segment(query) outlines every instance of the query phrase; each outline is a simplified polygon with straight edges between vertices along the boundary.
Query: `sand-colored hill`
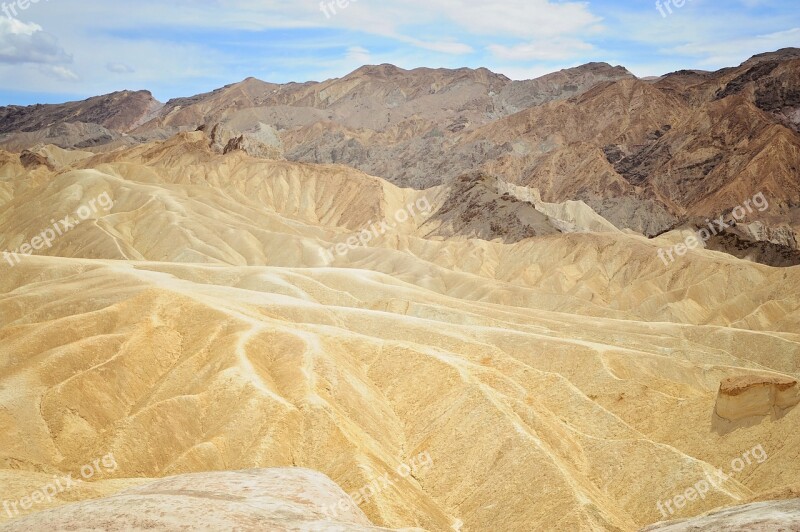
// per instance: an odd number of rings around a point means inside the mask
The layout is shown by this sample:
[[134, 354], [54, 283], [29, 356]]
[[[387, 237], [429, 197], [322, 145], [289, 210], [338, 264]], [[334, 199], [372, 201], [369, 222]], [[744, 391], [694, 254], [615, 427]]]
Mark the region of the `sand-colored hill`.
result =
[[[34, 255], [0, 261], [0, 426], [1, 500], [20, 501], [53, 476], [72, 473], [111, 453], [117, 466], [51, 504], [108, 496], [150, 479], [198, 472], [287, 467], [308, 468], [325, 474], [348, 494], [375, 487], [358, 505], [375, 526], [449, 531], [460, 520], [464, 530], [633, 530], [665, 518], [657, 506], [759, 445], [766, 454], [672, 517], [688, 517], [800, 483], [798, 408], [780, 399], [780, 415], [751, 416], [732, 427], [716, 417], [721, 382], [794, 382], [800, 375], [800, 268], [775, 269], [698, 248], [666, 268], [656, 252], [671, 236], [654, 240], [614, 230], [586, 205], [543, 203], [536, 191], [490, 179], [448, 184], [426, 191], [401, 188], [350, 168], [258, 159], [237, 151], [219, 155], [201, 131], [108, 154], [61, 156], [59, 166], [38, 165], [34, 183], [16, 156], [0, 152], [0, 173], [9, 192], [0, 214], [0, 248], [17, 249], [59, 219], [93, 203], [97, 209]], [[499, 208], [504, 221], [552, 229], [532, 237], [483, 234]], [[116, 512], [128, 493], [54, 514], [76, 518], [90, 511]], [[395, 223], [363, 245], [345, 245], [373, 223]], [[401, 221], [396, 212], [428, 204]], [[38, 152], [57, 160], [59, 151], [47, 148]]]

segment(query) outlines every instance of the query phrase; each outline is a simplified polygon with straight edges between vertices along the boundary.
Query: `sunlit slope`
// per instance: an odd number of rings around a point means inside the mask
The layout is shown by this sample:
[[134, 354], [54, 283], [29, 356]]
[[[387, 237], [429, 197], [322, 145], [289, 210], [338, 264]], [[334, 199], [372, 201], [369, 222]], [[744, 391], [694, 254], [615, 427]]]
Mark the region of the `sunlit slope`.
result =
[[[40, 186], [23, 188], [24, 178], [9, 179], [19, 190], [0, 213], [0, 248], [14, 251], [48, 227], [104, 194], [114, 202], [110, 209], [101, 209], [36, 254], [81, 258], [294, 267], [334, 266], [378, 271], [456, 297], [515, 306], [624, 319], [718, 325], [792, 332], [800, 330], [798, 268], [778, 269], [751, 264], [721, 253], [697, 250], [667, 266], [657, 255], [658, 246], [668, 247], [675, 243], [668, 239], [649, 240], [621, 232], [552, 234], [567, 224], [605, 231], [602, 219], [583, 206], [544, 204], [552, 218], [533, 210], [534, 204], [514, 199], [504, 211], [508, 223], [531, 211], [551, 233], [510, 244], [460, 237], [491, 226], [497, 194], [488, 192], [470, 199], [468, 220], [449, 207], [460, 197], [457, 189], [442, 187], [420, 192], [396, 187], [384, 181], [344, 167], [306, 165], [253, 159], [242, 154], [219, 156], [209, 152], [202, 133], [182, 135], [168, 141], [73, 163], [87, 168], [66, 167], [52, 171]], [[354, 241], [362, 231], [375, 228], [388, 221], [387, 232], [378, 231], [365, 246], [347, 246], [344, 254], [335, 253], [335, 245]], [[533, 193], [516, 186], [516, 195]], [[11, 173], [13, 165], [9, 162], [0, 167]], [[398, 211], [406, 212], [401, 222], [395, 216]], [[504, 227], [508, 234], [523, 227]]]
[[[710, 251], [694, 251], [667, 267], [656, 251], [673, 244], [674, 234], [654, 240], [616, 231], [584, 204], [543, 204], [534, 189], [507, 186], [492, 180], [464, 181], [423, 191], [407, 190], [342, 166], [320, 166], [253, 159], [241, 153], [214, 155], [200, 132], [91, 158], [43, 148], [33, 170], [0, 151], [0, 173], [6, 196], [0, 212], [0, 249], [18, 249], [56, 221], [103, 196], [112, 201], [31, 257], [0, 258], [0, 427], [0, 479], [8, 479], [0, 499], [20, 499], [36, 489], [42, 475], [71, 472], [112, 451], [120, 467], [110, 478], [69, 495], [77, 500], [107, 495], [147, 478], [213, 470], [300, 466], [323, 472], [350, 494], [422, 452], [430, 452], [434, 466], [387, 487], [361, 506], [375, 525], [445, 530], [459, 518], [468, 530], [568, 529], [630, 530], [663, 519], [655, 503], [672, 497], [759, 444], [770, 459], [751, 466], [675, 517], [690, 516], [800, 484], [798, 409], [793, 405], [740, 421], [737, 414], [760, 405], [726, 399], [723, 410], [734, 422], [715, 416], [721, 380], [791, 383], [800, 377], [800, 268], [769, 268]], [[330, 250], [380, 220], [395, 223], [384, 233], [339, 255]], [[536, 236], [524, 239], [524, 225], [496, 231], [490, 223], [500, 208], [505, 223], [535, 221]], [[396, 211], [428, 203], [431, 209], [396, 222]]]
[[113, 451], [120, 466], [116, 477], [158, 476], [195, 471], [297, 465], [323, 471], [350, 493], [421, 451], [430, 451], [434, 465], [429, 471], [378, 494], [364, 509], [375, 523], [394, 527], [416, 525], [438, 531], [457, 516], [474, 529], [535, 527], [627, 529], [661, 519], [655, 505], [760, 443], [771, 457], [691, 508], [694, 514], [775, 487], [776, 478], [797, 481], [798, 409], [728, 432], [712, 419], [720, 379], [748, 373], [800, 377], [800, 339], [797, 335], [590, 318], [456, 298], [375, 272], [335, 269], [289, 269], [112, 262], [33, 257], [2, 276], [0, 378], [5, 462], [24, 469], [72, 471], [94, 457]]
[[201, 132], [179, 134], [164, 142], [153, 143], [94, 157], [83, 162], [82, 168], [94, 169], [133, 181], [145, 181], [183, 186], [196, 185], [214, 189], [239, 201], [293, 218], [320, 225], [360, 229], [369, 224], [387, 218], [423, 196], [420, 191], [399, 188], [383, 180], [345, 166], [335, 165], [316, 165], [256, 159], [237, 151], [222, 157], [211, 150], [209, 138]]

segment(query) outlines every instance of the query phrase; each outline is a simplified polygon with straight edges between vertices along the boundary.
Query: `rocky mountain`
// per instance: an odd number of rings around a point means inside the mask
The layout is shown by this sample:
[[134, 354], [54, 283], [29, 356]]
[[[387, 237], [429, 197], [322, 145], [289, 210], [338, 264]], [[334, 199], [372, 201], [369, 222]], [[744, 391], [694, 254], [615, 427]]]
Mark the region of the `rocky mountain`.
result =
[[125, 92], [60, 106], [5, 108], [0, 114], [1, 145], [20, 151], [44, 142], [66, 147], [105, 149], [167, 137], [181, 131], [203, 128], [218, 131], [218, 150], [243, 149], [255, 155], [306, 162], [346, 164], [401, 185], [424, 189], [479, 169], [508, 182], [539, 188], [546, 201], [583, 200], [619, 227], [655, 235], [692, 216], [712, 216], [738, 202], [743, 189], [770, 192], [785, 218], [798, 200], [796, 159], [800, 55], [794, 48], [754, 57], [740, 66], [715, 72], [681, 71], [653, 81], [638, 81], [626, 69], [596, 62], [527, 81], [514, 81], [484, 69], [417, 69], [408, 71], [389, 65], [363, 67], [340, 79], [299, 84], [271, 84], [251, 78], [206, 94], [172, 100], [162, 107], [147, 92]]
[[[284, 133], [324, 122], [343, 131], [366, 130], [383, 133], [395, 139], [429, 134], [438, 135], [441, 130], [456, 132], [486, 123], [526, 107], [569, 97], [582, 92], [601, 81], [633, 77], [625, 68], [593, 63], [556, 73], [534, 80], [517, 82], [485, 69], [462, 69], [454, 70], [421, 68], [408, 71], [389, 65], [365, 66], [342, 78], [320, 82], [273, 84], [250, 78], [209, 93], [171, 100], [133, 128], [122, 128], [105, 120], [91, 120], [93, 114], [83, 110], [84, 122], [126, 132], [139, 139], [164, 138], [180, 131], [220, 124], [235, 131], [246, 132], [259, 127], [268, 126]], [[120, 93], [57, 106], [34, 106], [27, 108], [7, 108], [15, 113], [30, 117], [26, 123], [10, 118], [1, 132], [30, 132], [51, 126], [52, 115], [64, 115], [60, 122], [69, 123], [76, 109], [95, 109], [124, 96], [149, 93]], [[41, 127], [33, 127], [36, 119]]]
[[342, 78], [318, 82], [273, 84], [250, 78], [209, 93], [157, 103], [147, 91], [119, 93], [61, 105], [1, 108], [0, 146], [17, 152], [47, 144], [104, 153], [199, 129], [208, 132], [215, 152], [243, 151], [257, 157], [323, 164], [343, 164], [401, 185], [422, 190], [452, 182], [476, 171], [505, 183], [535, 189], [543, 202], [580, 201], [620, 229], [630, 229], [651, 237], [677, 228], [700, 227], [760, 192], [770, 199], [770, 211], [745, 223], [762, 223], [766, 229], [735, 241], [715, 238], [715, 248], [776, 265], [793, 263], [800, 239], [800, 132], [800, 49], [786, 49], [755, 56], [738, 67], [713, 72], [681, 70], [652, 80], [638, 80], [624, 68], [596, 62], [526, 81], [514, 81], [485, 69], [402, 69], [389, 65], [365, 66]]
[[596, 62], [526, 81], [514, 81], [485, 69], [402, 69], [389, 65], [365, 66], [342, 78], [318, 82], [274, 84], [251, 78], [208, 93], [158, 104], [147, 91], [124, 92], [61, 105], [2, 108], [0, 118], [0, 146], [20, 152], [48, 144], [99, 153], [169, 138], [179, 132], [205, 130], [216, 153], [243, 151], [256, 157], [322, 164], [343, 164], [401, 185], [422, 190], [450, 183], [476, 171], [507, 184], [535, 189], [541, 201], [555, 203], [580, 201], [620, 229], [630, 229], [648, 236], [692, 226], [697, 230], [759, 192], [769, 198], [770, 210], [745, 222], [763, 224], [764, 231], [714, 239], [714, 248], [775, 265], [794, 264], [800, 238], [800, 135], [798, 128], [800, 113], [800, 49], [786, 49], [755, 56], [740, 66], [713, 72], [683, 70], [650, 80], [638, 80], [624, 68]]
[[0, 107], [0, 133], [34, 132], [57, 125], [74, 123], [95, 124], [114, 131], [127, 132], [146, 122], [160, 111], [164, 105], [154, 99], [149, 91], [123, 91], [91, 98], [84, 101], [53, 105], [36, 105], [25, 107], [18, 106]]

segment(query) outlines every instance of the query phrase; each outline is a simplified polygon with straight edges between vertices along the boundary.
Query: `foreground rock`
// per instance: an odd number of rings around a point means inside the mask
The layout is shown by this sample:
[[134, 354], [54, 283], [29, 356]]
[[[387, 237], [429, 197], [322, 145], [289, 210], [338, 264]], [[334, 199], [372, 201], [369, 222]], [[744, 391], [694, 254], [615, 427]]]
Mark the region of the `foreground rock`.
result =
[[[34, 514], [8, 523], [0, 531], [56, 530], [95, 530], [112, 531], [153, 529], [162, 531], [195, 529], [224, 530], [371, 531], [391, 529], [375, 527], [334, 482], [320, 472], [297, 468], [255, 469], [243, 471], [189, 474], [161, 479], [130, 489], [109, 497], [70, 505]], [[325, 509], [337, 507], [336, 513]]]
[[711, 513], [695, 518], [667, 523], [660, 523], [644, 528], [641, 532], [675, 532], [690, 531], [695, 532], [723, 530], [727, 532], [800, 531], [800, 498], [791, 500], [762, 502], [733, 507]]

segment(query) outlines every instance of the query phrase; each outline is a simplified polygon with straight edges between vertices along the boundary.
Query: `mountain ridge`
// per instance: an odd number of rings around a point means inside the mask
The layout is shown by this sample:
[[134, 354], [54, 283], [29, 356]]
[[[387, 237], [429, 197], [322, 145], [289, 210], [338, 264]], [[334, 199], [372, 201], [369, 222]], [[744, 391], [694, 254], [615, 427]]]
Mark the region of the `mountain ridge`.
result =
[[[344, 164], [398, 185], [422, 190], [457, 181], [463, 175], [479, 171], [510, 184], [536, 188], [545, 202], [581, 201], [621, 230], [632, 230], [650, 237], [723, 213], [759, 191], [770, 194], [771, 211], [760, 220], [767, 228], [736, 243], [736, 247], [778, 246], [774, 256], [788, 256], [798, 250], [791, 243], [800, 241], [800, 163], [800, 74], [800, 49], [784, 49], [754, 56], [740, 65], [712, 72], [678, 71], [654, 80], [639, 80], [623, 67], [597, 61], [520, 82], [483, 68], [405, 70], [393, 65], [364, 65], [342, 77], [318, 82], [274, 84], [251, 77], [206, 93], [157, 104], [148, 93], [128, 92], [57, 106], [0, 110], [0, 148], [21, 152], [52, 143], [63, 148], [107, 152], [169, 138], [181, 133], [202, 130], [211, 134], [214, 150], [221, 153], [238, 150], [267, 159], [324, 164]], [[137, 103], [132, 112], [120, 113], [118, 100]], [[779, 241], [758, 239], [775, 234], [790, 234]]]

